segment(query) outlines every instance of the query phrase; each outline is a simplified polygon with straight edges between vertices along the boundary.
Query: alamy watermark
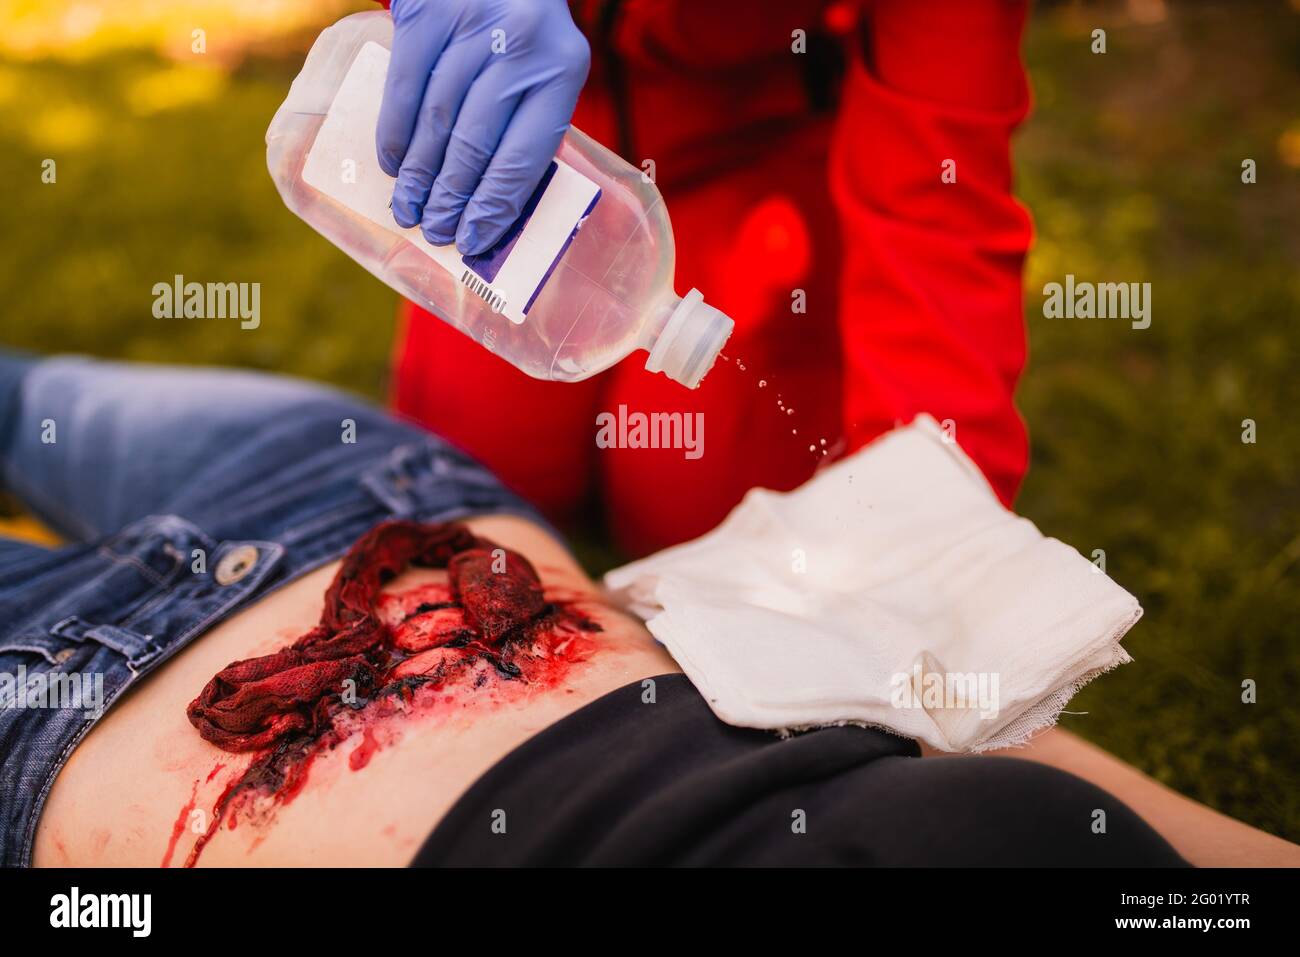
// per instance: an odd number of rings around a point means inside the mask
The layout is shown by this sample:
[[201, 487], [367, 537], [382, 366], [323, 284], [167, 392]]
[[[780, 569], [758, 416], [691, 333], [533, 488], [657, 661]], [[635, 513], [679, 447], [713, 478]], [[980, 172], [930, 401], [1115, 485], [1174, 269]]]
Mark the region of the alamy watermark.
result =
[[49, 921], [52, 928], [128, 928], [136, 938], [147, 937], [151, 934], [151, 893], [83, 893], [78, 886], [72, 886], [69, 893], [53, 895], [50, 900], [51, 911]]
[[996, 718], [1000, 711], [999, 674], [995, 672], [962, 673], [924, 670], [919, 660], [910, 672], [899, 672], [891, 677], [891, 704], [897, 709], [923, 709], [927, 712], [954, 709], [969, 710], [978, 709], [981, 719]]
[[599, 448], [644, 449], [683, 449], [685, 459], [695, 460], [701, 458], [704, 452], [704, 412], [684, 413], [680, 412], [664, 413], [629, 412], [626, 404], [620, 404], [616, 412], [601, 412], [596, 417], [597, 432], [596, 443]]
[[171, 283], [160, 282], [151, 287], [154, 298], [152, 313], [155, 318], [219, 319], [238, 318], [242, 329], [256, 329], [260, 324], [260, 282], [186, 282], [182, 275], [176, 274]]
[[1147, 329], [1151, 323], [1151, 283], [1077, 282], [1073, 274], [1067, 274], [1064, 283], [1050, 282], [1043, 287], [1043, 314], [1045, 318], [1088, 319], [1130, 319], [1132, 329]]
[[28, 710], [63, 709], [82, 710], [89, 719], [102, 716], [104, 704], [104, 677], [102, 673], [60, 672], [50, 673], [39, 671], [29, 674], [25, 665], [19, 665], [15, 674], [0, 671], [0, 709]]

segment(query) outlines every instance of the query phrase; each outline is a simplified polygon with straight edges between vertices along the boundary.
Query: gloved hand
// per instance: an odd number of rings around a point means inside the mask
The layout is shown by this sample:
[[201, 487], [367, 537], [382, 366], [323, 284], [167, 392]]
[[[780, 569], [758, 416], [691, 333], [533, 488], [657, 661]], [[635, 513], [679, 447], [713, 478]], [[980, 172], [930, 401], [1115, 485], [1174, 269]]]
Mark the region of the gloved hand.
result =
[[395, 28], [390, 65], [376, 133], [379, 164], [397, 179], [391, 203], [396, 222], [405, 228], [419, 223], [426, 239], [439, 246], [455, 241], [462, 254], [475, 254], [490, 248], [516, 219], [554, 157], [567, 130], [590, 63], [590, 48], [570, 16], [566, 0], [393, 0], [392, 11]]

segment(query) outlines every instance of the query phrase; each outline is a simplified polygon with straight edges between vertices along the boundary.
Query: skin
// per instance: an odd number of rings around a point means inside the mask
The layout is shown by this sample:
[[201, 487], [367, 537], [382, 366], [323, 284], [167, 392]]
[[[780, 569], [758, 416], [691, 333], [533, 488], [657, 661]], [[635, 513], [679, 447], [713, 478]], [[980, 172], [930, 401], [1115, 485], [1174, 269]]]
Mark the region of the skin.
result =
[[[233, 832], [223, 827], [205, 847], [199, 860], [201, 866], [405, 865], [461, 793], [502, 757], [536, 733], [606, 693], [643, 678], [680, 670], [640, 624], [605, 604], [599, 592], [558, 543], [541, 529], [519, 518], [493, 516], [466, 522], [476, 532], [529, 557], [547, 589], [574, 600], [605, 629], [594, 636], [599, 650], [565, 675], [564, 685], [534, 694], [458, 689], [455, 710], [383, 722], [381, 733], [401, 736], [377, 750], [363, 769], [352, 771], [347, 763], [359, 737], [314, 761], [307, 786], [291, 803], [275, 809], [273, 821], [240, 823]], [[251, 757], [228, 753], [201, 739], [185, 717], [185, 707], [210, 677], [232, 660], [268, 653], [292, 641], [317, 621], [324, 593], [338, 566], [334, 562], [274, 593], [226, 621], [158, 669], [120, 701], [83, 740], [57, 778], [38, 825], [35, 865], [157, 866], [165, 856], [174, 827], [197, 787], [196, 810], [208, 815], [229, 778], [245, 769]], [[412, 568], [389, 583], [385, 593], [446, 580], [446, 572]], [[180, 867], [194, 842], [193, 817], [186, 815], [171, 863]], [[206, 779], [217, 765], [225, 765], [211, 782]]]
[[[573, 600], [602, 627], [591, 658], [573, 666], [559, 686], [540, 691], [491, 683], [484, 689], [458, 688], [448, 710], [386, 719], [377, 726], [384, 743], [358, 771], [348, 766], [359, 736], [320, 757], [312, 766], [308, 784], [295, 799], [257, 820], [243, 816], [234, 831], [222, 826], [203, 850], [199, 866], [404, 866], [459, 796], [497, 761], [538, 732], [608, 692], [645, 677], [681, 671], [639, 622], [612, 608], [558, 542], [542, 529], [516, 517], [492, 516], [467, 522], [475, 532], [527, 556], [537, 569], [548, 595]], [[317, 622], [323, 595], [339, 565], [333, 562], [271, 595], [224, 622], [158, 669], [120, 701], [78, 746], [56, 779], [38, 825], [34, 861], [37, 866], [158, 866], [176, 835], [170, 865], [182, 865], [209, 817], [224, 785], [243, 772], [253, 758], [225, 752], [203, 740], [185, 718], [185, 706], [212, 675], [233, 660], [265, 654], [289, 643]], [[1090, 781], [1125, 801], [1192, 863], [1203, 866], [1300, 866], [1300, 848], [1219, 814], [1173, 792], [1101, 750], [1057, 728], [1036, 737], [1027, 747], [999, 753], [1049, 764]], [[411, 568], [384, 588], [390, 594], [446, 579], [446, 572]], [[922, 748], [928, 758], [962, 760]]]

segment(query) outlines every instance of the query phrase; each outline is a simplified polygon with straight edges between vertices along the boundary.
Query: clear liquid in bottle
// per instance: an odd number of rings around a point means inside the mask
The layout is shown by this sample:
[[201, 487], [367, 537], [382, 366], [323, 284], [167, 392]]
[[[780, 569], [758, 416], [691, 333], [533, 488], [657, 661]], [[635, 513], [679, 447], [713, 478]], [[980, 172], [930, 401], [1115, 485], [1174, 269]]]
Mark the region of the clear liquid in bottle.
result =
[[393, 33], [390, 14], [377, 10], [347, 17], [322, 32], [267, 132], [268, 166], [281, 196], [289, 208], [386, 284], [535, 378], [575, 382], [599, 373], [639, 349], [649, 352], [646, 367], [694, 389], [712, 366], [733, 328], [732, 319], [705, 303], [697, 289], [679, 298], [673, 288], [675, 250], [669, 217], [658, 189], [642, 172], [576, 129], [569, 129], [553, 164], [519, 220], [494, 249], [475, 257], [463, 257], [453, 245], [432, 247], [416, 227], [400, 228], [388, 207], [394, 180], [380, 169], [375, 154], [375, 131]]

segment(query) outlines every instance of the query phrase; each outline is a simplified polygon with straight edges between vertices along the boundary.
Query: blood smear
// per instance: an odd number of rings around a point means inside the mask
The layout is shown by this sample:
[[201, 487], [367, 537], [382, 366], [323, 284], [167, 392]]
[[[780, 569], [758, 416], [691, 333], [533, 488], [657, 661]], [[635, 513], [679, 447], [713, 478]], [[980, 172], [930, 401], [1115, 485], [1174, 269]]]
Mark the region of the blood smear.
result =
[[[435, 714], [466, 705], [490, 685], [495, 697], [552, 688], [562, 683], [573, 666], [588, 659], [598, 647], [592, 635], [603, 630], [573, 603], [544, 595], [540, 579], [526, 557], [476, 536], [460, 523], [425, 524], [390, 520], [371, 529], [348, 551], [328, 591], [320, 625], [281, 652], [228, 665], [189, 707], [189, 717], [205, 738], [229, 751], [256, 754], [244, 773], [233, 776], [213, 807], [211, 824], [191, 849], [185, 865], [192, 867], [225, 818], [232, 829], [239, 807], [248, 807], [264, 822], [301, 793], [316, 759], [359, 733], [361, 740], [347, 758], [353, 771], [367, 767], [375, 753], [398, 735], [381, 733], [381, 723], [393, 717]], [[412, 562], [449, 569], [450, 585], [423, 585], [395, 595], [382, 594], [382, 585]], [[339, 662], [335, 652], [350, 663], [352, 700], [346, 700], [339, 684], [300, 680], [315, 663], [328, 668]], [[197, 798], [197, 781], [194, 794], [177, 819], [164, 861], [167, 867]], [[234, 688], [240, 691], [239, 710], [228, 706]], [[504, 570], [496, 572], [500, 555], [504, 555]]]

